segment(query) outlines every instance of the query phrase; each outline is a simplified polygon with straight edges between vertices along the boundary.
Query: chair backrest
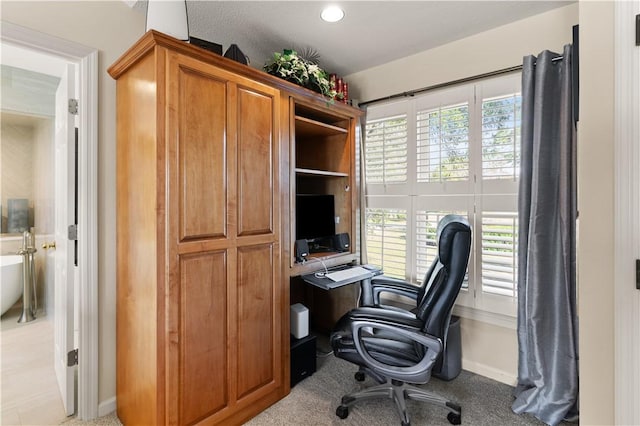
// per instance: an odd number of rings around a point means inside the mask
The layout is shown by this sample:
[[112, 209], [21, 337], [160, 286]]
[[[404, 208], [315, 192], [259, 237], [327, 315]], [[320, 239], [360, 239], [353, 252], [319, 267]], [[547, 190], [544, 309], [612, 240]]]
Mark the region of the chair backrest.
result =
[[439, 221], [437, 232], [438, 256], [429, 269], [425, 277], [425, 281], [418, 296], [416, 314], [424, 323], [423, 331], [427, 333], [440, 338], [445, 341], [452, 309], [461, 288], [467, 269], [471, 246], [471, 228], [468, 222], [464, 217], [457, 215], [447, 215]]

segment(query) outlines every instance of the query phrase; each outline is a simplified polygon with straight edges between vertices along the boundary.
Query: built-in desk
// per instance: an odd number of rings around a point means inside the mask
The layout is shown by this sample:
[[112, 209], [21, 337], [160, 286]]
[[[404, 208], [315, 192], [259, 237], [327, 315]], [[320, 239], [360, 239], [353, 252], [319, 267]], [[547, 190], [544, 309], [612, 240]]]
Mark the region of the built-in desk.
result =
[[[383, 273], [379, 268], [368, 265], [362, 265], [368, 272], [339, 281], [334, 281], [321, 275], [325, 272], [324, 268], [314, 272], [301, 275], [297, 277], [292, 277], [291, 290], [291, 303], [302, 303], [310, 309], [310, 326], [316, 331], [323, 333], [330, 332], [339, 318], [351, 309], [357, 307], [359, 298], [361, 305], [368, 305], [372, 304], [371, 278]], [[352, 268], [352, 265], [341, 265], [328, 268], [327, 273]], [[358, 288], [349, 284], [360, 283], [360, 295], [358, 299]]]
[[335, 281], [325, 276], [325, 270], [320, 270], [313, 273], [302, 275], [302, 279], [306, 282], [310, 284], [325, 290], [329, 290], [333, 289], [357, 282], [369, 280], [375, 276], [382, 274], [382, 269], [369, 265], [359, 265], [355, 266], [345, 265], [327, 269], [328, 273], [356, 268], [364, 269], [367, 271], [360, 274], [349, 277], [339, 281]]

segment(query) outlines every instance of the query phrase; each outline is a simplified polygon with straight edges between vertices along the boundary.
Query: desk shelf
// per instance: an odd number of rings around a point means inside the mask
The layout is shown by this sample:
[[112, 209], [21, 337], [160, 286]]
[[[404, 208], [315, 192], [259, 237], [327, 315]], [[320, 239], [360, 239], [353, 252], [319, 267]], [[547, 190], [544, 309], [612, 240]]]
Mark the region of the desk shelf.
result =
[[347, 129], [308, 118], [300, 116], [295, 116], [296, 132], [296, 136], [301, 137], [322, 137], [338, 135], [345, 135], [348, 133]]
[[304, 176], [328, 177], [346, 177], [350, 176], [346, 173], [321, 170], [308, 169], [300, 168], [296, 168], [295, 171], [297, 175]]

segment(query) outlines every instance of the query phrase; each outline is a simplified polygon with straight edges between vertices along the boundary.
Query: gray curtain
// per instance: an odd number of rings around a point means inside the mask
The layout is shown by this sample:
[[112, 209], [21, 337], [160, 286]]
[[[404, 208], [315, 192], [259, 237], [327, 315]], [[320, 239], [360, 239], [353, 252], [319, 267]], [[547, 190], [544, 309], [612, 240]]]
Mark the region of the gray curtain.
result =
[[546, 50], [537, 57], [529, 56], [524, 58], [522, 86], [521, 177], [519, 193], [518, 288], [518, 340], [519, 348], [518, 381], [512, 406], [514, 413], [530, 413], [547, 424], [556, 425], [564, 419], [573, 420], [577, 415], [578, 387], [578, 344], [576, 304], [576, 134], [572, 108], [572, 46], [566, 45], [561, 60], [554, 60], [558, 55]]

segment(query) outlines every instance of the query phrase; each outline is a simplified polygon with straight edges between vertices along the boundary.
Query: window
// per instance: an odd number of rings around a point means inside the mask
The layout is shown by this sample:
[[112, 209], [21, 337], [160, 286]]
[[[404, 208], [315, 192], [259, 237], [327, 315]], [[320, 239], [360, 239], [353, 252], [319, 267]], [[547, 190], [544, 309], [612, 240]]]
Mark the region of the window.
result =
[[481, 246], [482, 254], [481, 277], [482, 291], [486, 293], [501, 295], [515, 298], [517, 294], [516, 280], [517, 274], [517, 214], [512, 212], [483, 212], [481, 230]]
[[407, 123], [406, 116], [399, 116], [367, 123], [367, 129], [366, 138], [368, 142], [365, 149], [365, 155], [367, 159], [367, 178], [369, 182], [378, 184], [391, 183], [406, 182], [407, 178]]
[[404, 278], [404, 273], [406, 266], [405, 245], [407, 229], [406, 224], [407, 211], [400, 209], [380, 209], [373, 208], [366, 211], [367, 246], [370, 263], [381, 266], [388, 276], [400, 278]]
[[467, 180], [469, 176], [469, 109], [467, 104], [462, 104], [418, 112], [416, 117], [417, 127], [417, 182], [437, 182], [463, 180]]
[[517, 94], [482, 100], [482, 175], [484, 179], [516, 179], [519, 175], [520, 135], [521, 97]]
[[436, 225], [445, 214], [454, 213], [467, 217], [473, 228], [473, 246], [467, 275], [457, 305], [480, 311], [515, 316], [517, 292], [517, 188], [520, 169], [520, 74], [432, 92], [405, 100], [370, 107], [368, 111], [365, 140], [365, 159], [367, 192], [366, 229], [368, 261], [381, 267], [387, 275], [419, 284], [436, 255]]

